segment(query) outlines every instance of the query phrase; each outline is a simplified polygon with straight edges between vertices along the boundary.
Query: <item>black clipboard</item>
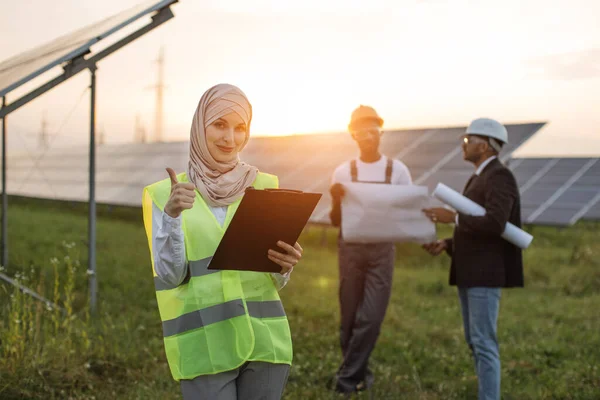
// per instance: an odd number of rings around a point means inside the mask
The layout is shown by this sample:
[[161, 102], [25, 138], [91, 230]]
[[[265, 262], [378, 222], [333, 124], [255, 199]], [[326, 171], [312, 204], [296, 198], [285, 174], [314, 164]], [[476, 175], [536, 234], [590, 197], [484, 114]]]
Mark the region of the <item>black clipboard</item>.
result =
[[291, 245], [296, 243], [321, 197], [321, 193], [307, 193], [295, 190], [279, 189], [256, 189], [249, 187], [246, 191], [239, 206], [218, 246], [216, 251], [208, 267], [211, 270], [240, 270], [260, 272], [280, 272], [282, 267], [267, 258], [269, 248], [284, 253], [286, 252], [276, 244], [280, 240]]

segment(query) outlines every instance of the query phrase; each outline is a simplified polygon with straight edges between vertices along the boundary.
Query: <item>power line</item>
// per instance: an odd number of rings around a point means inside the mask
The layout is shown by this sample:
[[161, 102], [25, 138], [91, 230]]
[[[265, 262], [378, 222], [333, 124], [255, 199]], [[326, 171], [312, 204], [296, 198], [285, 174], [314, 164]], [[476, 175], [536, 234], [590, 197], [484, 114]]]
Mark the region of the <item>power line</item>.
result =
[[53, 195], [55, 199], [57, 198], [56, 194], [48, 177], [44, 174], [43, 170], [38, 168], [40, 161], [45, 157], [47, 152], [51, 148], [53, 143], [61, 134], [62, 130], [66, 124], [71, 118], [79, 105], [84, 96], [88, 91], [90, 87], [86, 87], [81, 94], [75, 104], [63, 120], [55, 134], [52, 135], [48, 144], [48, 147], [37, 157], [33, 157], [32, 152], [27, 149], [30, 154], [32, 159], [34, 162], [34, 164], [27, 174], [26, 178], [21, 181], [21, 184], [16, 191], [20, 191], [25, 183], [27, 182], [35, 170], [38, 170], [41, 174], [46, 183], [48, 184]]

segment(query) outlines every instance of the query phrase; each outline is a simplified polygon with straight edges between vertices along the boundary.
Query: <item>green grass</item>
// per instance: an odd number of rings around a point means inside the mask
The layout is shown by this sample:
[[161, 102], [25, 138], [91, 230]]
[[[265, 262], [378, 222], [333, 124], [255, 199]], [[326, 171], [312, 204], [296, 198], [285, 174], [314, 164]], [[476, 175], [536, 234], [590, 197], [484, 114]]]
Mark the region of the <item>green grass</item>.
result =
[[[181, 399], [178, 384], [171, 379], [164, 354], [146, 240], [139, 210], [99, 207], [98, 237], [99, 316], [88, 321], [85, 314], [87, 302], [87, 220], [84, 206], [14, 199], [9, 210], [10, 267], [6, 272], [13, 277], [18, 271], [28, 284], [53, 300], [56, 277], [59, 281], [59, 304], [70, 298], [76, 318], [66, 320], [0, 282], [0, 399]], [[600, 399], [600, 249], [595, 238], [600, 224], [584, 223], [568, 229], [533, 227], [534, 243], [525, 254], [526, 289], [503, 290], [499, 323], [502, 364], [503, 399]], [[378, 344], [372, 355], [371, 366], [377, 378], [372, 393], [378, 399], [476, 399], [476, 380], [463, 335], [456, 289], [447, 285], [448, 257], [431, 258], [415, 245], [398, 246], [392, 298]], [[281, 294], [291, 324], [294, 346], [294, 361], [284, 399], [324, 399], [335, 398], [325, 387], [339, 364], [338, 327], [336, 232], [312, 226], [302, 234], [305, 256]], [[69, 269], [74, 267], [73, 290], [68, 287]], [[51, 258], [57, 257], [56, 274]]]

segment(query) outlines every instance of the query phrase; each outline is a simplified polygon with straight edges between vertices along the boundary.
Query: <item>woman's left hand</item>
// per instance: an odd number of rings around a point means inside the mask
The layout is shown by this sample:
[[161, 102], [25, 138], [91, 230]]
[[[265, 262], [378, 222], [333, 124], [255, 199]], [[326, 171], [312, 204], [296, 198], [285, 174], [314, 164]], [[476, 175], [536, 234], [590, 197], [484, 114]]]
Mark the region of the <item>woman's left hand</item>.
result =
[[295, 243], [293, 247], [290, 245], [281, 241], [276, 244], [287, 252], [285, 253], [281, 253], [270, 249], [268, 252], [268, 258], [277, 264], [282, 267], [280, 273], [285, 274], [292, 271], [295, 265], [299, 262], [302, 257], [303, 250], [299, 243]]

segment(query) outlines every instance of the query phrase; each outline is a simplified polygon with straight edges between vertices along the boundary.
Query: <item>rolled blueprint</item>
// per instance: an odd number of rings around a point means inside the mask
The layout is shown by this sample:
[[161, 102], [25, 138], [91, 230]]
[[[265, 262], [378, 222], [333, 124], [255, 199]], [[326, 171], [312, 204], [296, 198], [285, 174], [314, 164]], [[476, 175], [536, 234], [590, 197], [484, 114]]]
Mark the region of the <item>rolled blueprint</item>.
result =
[[423, 214], [422, 209], [429, 207], [432, 199], [429, 195], [427, 187], [412, 185], [398, 185], [367, 183], [344, 183], [345, 193], [342, 202], [342, 236], [346, 242], [370, 243], [385, 242], [403, 242], [430, 243], [436, 240], [436, 226]]
[[[439, 182], [432, 195], [444, 203], [452, 207], [461, 213], [472, 216], [483, 216], [486, 212], [483, 207], [443, 184]], [[507, 222], [504, 233], [500, 236], [509, 242], [525, 250], [531, 243], [533, 239], [533, 236], [512, 224]]]

